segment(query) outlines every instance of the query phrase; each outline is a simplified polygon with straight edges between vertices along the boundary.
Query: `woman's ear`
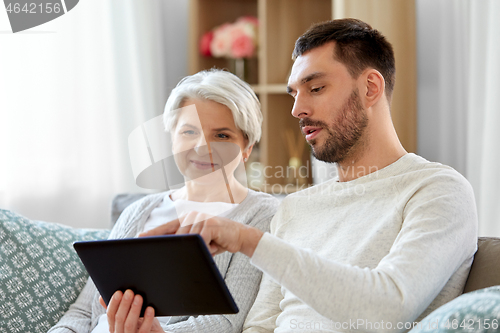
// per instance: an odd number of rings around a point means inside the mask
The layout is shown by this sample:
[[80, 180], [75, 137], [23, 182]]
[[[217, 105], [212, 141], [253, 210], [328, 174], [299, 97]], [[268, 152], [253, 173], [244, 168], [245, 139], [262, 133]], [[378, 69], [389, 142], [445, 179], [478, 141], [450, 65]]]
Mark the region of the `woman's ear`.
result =
[[385, 87], [385, 82], [384, 78], [380, 72], [374, 69], [369, 69], [366, 74], [366, 79], [364, 80], [365, 88], [365, 95], [361, 97], [364, 99], [365, 108], [369, 108], [378, 102], [383, 95], [384, 97]]
[[250, 145], [243, 153], [242, 151], [242, 156], [244, 161], [246, 162], [248, 159], [252, 151], [253, 147], [253, 145]]

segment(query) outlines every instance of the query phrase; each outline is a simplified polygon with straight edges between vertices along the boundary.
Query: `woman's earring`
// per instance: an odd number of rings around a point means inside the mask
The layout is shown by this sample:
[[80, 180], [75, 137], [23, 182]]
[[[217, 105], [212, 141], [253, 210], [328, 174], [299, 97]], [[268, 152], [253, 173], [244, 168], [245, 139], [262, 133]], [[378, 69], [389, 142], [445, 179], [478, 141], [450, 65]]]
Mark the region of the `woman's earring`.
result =
[[248, 159], [246, 158], [244, 158], [244, 162], [247, 162]]

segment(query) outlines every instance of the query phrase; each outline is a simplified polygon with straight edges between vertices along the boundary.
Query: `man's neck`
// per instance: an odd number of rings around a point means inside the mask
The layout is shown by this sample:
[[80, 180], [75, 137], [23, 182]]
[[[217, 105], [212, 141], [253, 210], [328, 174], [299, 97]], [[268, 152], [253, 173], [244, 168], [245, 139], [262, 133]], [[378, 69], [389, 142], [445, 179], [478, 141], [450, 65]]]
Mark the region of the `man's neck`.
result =
[[387, 100], [383, 99], [366, 111], [370, 119], [369, 123], [362, 138], [360, 138], [359, 143], [347, 157], [342, 161], [337, 163], [338, 176], [340, 182], [347, 182], [364, 176], [382, 169], [395, 162], [407, 153], [399, 140], [390, 115], [390, 110]]
[[407, 153], [398, 140], [391, 140], [383, 142], [378, 141], [378, 145], [373, 145], [374, 140], [363, 150], [353, 154], [352, 157], [347, 157], [344, 161], [337, 163], [337, 169], [340, 182], [347, 182], [364, 176], [382, 169], [395, 162]]

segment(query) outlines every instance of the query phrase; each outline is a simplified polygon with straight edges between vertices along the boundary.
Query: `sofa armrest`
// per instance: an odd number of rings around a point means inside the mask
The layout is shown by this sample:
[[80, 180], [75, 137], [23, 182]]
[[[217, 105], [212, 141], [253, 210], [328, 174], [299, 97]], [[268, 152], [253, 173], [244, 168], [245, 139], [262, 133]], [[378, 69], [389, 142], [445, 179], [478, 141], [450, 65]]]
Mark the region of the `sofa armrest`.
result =
[[145, 193], [122, 193], [124, 194], [119, 194], [115, 196], [112, 200], [111, 211], [111, 228], [112, 228], [125, 208], [134, 202], [149, 194]]
[[464, 289], [464, 293], [497, 285], [500, 285], [500, 238], [488, 237], [479, 237], [478, 242], [478, 249], [474, 257], [474, 260]]

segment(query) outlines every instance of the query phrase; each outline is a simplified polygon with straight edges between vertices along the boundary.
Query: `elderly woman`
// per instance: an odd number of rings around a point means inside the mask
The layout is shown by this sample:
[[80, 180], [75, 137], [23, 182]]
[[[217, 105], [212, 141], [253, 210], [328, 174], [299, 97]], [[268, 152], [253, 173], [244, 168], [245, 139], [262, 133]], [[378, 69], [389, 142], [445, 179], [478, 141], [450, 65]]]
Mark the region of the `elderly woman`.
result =
[[[166, 104], [164, 115], [165, 128], [172, 134], [172, 150], [177, 165], [185, 180], [184, 186], [178, 189], [147, 196], [131, 205], [123, 212], [112, 231], [110, 238], [136, 237], [143, 232], [192, 212], [201, 212], [203, 216], [223, 216], [247, 225], [266, 231], [278, 205], [278, 200], [269, 195], [248, 189], [234, 175], [239, 165], [247, 160], [255, 143], [260, 139], [262, 119], [259, 102], [250, 86], [231, 73], [220, 70], [208, 70], [184, 78], [172, 91]], [[239, 253], [233, 254], [227, 252], [213, 257], [240, 311], [236, 314], [154, 318], [151, 309], [141, 319], [134, 311], [134, 301], [142, 302], [141, 297], [129, 291], [115, 293], [107, 311], [101, 306], [98, 292], [90, 279], [78, 298], [55, 327], [50, 329], [49, 333], [70, 332], [117, 332], [138, 332], [140, 327], [152, 332], [240, 332], [246, 316], [257, 294], [261, 277], [260, 271], [251, 265], [247, 257]]]

